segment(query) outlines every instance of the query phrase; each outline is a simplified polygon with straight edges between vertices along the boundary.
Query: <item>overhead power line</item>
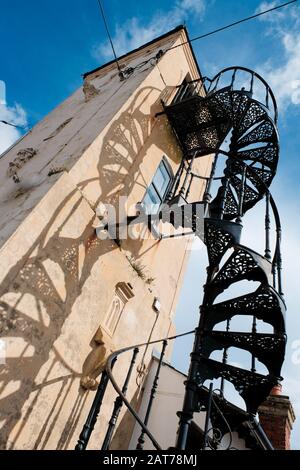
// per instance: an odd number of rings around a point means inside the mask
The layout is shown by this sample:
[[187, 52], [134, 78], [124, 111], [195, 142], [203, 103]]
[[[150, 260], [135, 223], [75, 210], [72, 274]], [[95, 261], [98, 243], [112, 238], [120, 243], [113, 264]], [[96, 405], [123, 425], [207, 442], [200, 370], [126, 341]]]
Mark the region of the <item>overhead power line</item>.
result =
[[99, 7], [101, 12], [101, 14], [105, 27], [108, 38], [110, 43], [115, 60], [119, 71], [120, 71], [120, 68], [115, 50], [111, 36], [109, 30], [105, 15], [104, 10], [102, 5], [101, 0], [98, 0]]
[[[293, 0], [276, 6], [263, 11], [242, 19], [229, 24], [204, 34], [195, 37], [189, 40], [171, 47], [159, 52], [159, 57], [154, 57], [152, 58], [158, 60], [162, 54], [168, 51], [207, 37], [230, 28], [237, 25], [256, 18], [266, 14], [290, 5], [298, 1], [299, 0]], [[145, 62], [141, 63], [132, 68], [126, 69], [122, 72], [119, 65], [118, 60], [108, 28], [103, 8], [100, 0], [98, 1], [101, 11], [102, 16], [106, 29], [113, 53], [115, 61], [119, 70], [121, 79], [123, 79], [131, 75], [134, 70], [144, 64]], [[146, 62], [150, 61], [152, 59], [146, 60]]]
[[290, 1], [285, 3], [271, 8], [267, 10], [261, 12], [242, 19], [222, 27], [212, 31], [196, 37], [191, 39], [190, 40], [180, 44], [174, 46], [168, 49], [169, 50], [174, 49], [188, 43], [204, 38], [222, 31], [242, 23], [266, 14], [267, 13], [274, 11], [287, 6], [298, 1], [299, 0], [292, 0]]

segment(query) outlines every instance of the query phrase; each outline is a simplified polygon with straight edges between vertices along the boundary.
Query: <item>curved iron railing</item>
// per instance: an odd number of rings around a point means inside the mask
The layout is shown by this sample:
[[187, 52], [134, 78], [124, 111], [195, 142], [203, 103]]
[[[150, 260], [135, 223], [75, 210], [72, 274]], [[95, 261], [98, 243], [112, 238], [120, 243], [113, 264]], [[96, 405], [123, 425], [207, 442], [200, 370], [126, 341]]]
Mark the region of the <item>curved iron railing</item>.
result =
[[[108, 357], [105, 368], [102, 373], [100, 381], [92, 407], [83, 428], [76, 446], [76, 450], [85, 450], [87, 447], [99, 414], [108, 383], [110, 382], [115, 390], [117, 397], [115, 401], [112, 413], [102, 445], [100, 450], [108, 450], [110, 446], [123, 403], [141, 428], [141, 432], [137, 441], [136, 450], [143, 450], [145, 442], [146, 435], [156, 450], [161, 450], [161, 447], [147, 426], [157, 389], [160, 376], [160, 372], [163, 359], [167, 346], [170, 342], [185, 336], [195, 334], [195, 329], [187, 332], [160, 339], [123, 348], [114, 352]], [[145, 416], [141, 417], [127, 399], [126, 394], [130, 379], [132, 378], [133, 367], [136, 361], [137, 356], [140, 350], [156, 344], [162, 344], [162, 348], [152, 386], [146, 410]], [[123, 386], [119, 385], [114, 377], [113, 370], [119, 356], [132, 351], [132, 356]], [[221, 444], [221, 440], [217, 439], [217, 433], [222, 434], [218, 428], [213, 427], [209, 427], [210, 421], [210, 410], [206, 415], [206, 426], [204, 430], [202, 448], [215, 448]], [[229, 435], [229, 444], [226, 448], [231, 449], [232, 437], [232, 432], [229, 424], [219, 407], [214, 397], [219, 390], [218, 389], [212, 390], [212, 384], [207, 394], [212, 406], [216, 409], [225, 425], [226, 430]], [[213, 436], [210, 435], [213, 430]]]
[[275, 125], [278, 120], [278, 109], [275, 97], [273, 91], [263, 77], [256, 72], [251, 69], [245, 67], [239, 66], [232, 66], [224, 69], [218, 73], [210, 80], [210, 84], [208, 88], [207, 93], [214, 91], [216, 91], [221, 77], [225, 75], [228, 72], [232, 72], [232, 76], [230, 85], [233, 89], [237, 76], [237, 72], [240, 71], [248, 73], [251, 77], [249, 90], [244, 89], [252, 94], [254, 90], [254, 79], [256, 79], [264, 85], [266, 91], [265, 98], [265, 106], [270, 110], [269, 101], [269, 95], [273, 106], [274, 119]]
[[[95, 398], [97, 398], [97, 393], [102, 398], [94, 400], [88, 417], [86, 421], [76, 446], [76, 450], [85, 450], [89, 441], [98, 417], [102, 403], [104, 394], [109, 380], [117, 393], [117, 400], [112, 414], [111, 425], [115, 426], [123, 403], [140, 426], [143, 433], [149, 438], [156, 450], [162, 449], [147, 427], [147, 421], [145, 425], [145, 419], [142, 419], [137, 412], [132, 406], [126, 397], [127, 387], [133, 370], [132, 367], [134, 365], [136, 357], [142, 347], [148, 348], [149, 346], [162, 343], [163, 347], [159, 362], [159, 371], [166, 347], [169, 342], [182, 337], [193, 334], [194, 330], [161, 339], [126, 347], [114, 352], [108, 357], [105, 368], [102, 374]], [[126, 388], [119, 386], [113, 374], [113, 369], [119, 355], [133, 350], [133, 356], [129, 366], [128, 372], [125, 381]], [[102, 450], [107, 450], [111, 441], [113, 428], [110, 428], [104, 439], [102, 446]], [[149, 402], [152, 407], [154, 396], [153, 389]], [[156, 390], [158, 380], [159, 376], [156, 373], [154, 384]], [[150, 412], [148, 409], [148, 418]]]

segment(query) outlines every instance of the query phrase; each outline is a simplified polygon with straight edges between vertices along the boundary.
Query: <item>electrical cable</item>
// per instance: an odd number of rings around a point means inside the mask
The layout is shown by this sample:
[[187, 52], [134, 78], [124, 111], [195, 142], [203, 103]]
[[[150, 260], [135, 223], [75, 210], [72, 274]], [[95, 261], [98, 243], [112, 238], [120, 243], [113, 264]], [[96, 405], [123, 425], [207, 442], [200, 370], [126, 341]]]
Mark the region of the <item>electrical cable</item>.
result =
[[173, 46], [166, 50], [168, 51], [192, 42], [209, 36], [234, 26], [236, 25], [256, 18], [272, 11], [274, 11], [289, 5], [298, 1], [299, 0], [292, 0], [290, 1], [285, 3], [271, 8], [267, 10], [237, 21], [212, 31], [196, 37], [191, 39], [190, 40], [180, 44]]
[[119, 71], [121, 70], [119, 65], [117, 57], [113, 43], [109, 30], [105, 15], [104, 10], [102, 5], [101, 0], [98, 0], [99, 8], [100, 8], [101, 14], [105, 27], [109, 41], [111, 46], [116, 63]]
[[[242, 23], [261, 16], [273, 11], [277, 10], [290, 5], [298, 1], [299, 0], [293, 0], [268, 9], [261, 12], [242, 19], [222, 27], [204, 34], [193, 38], [180, 44], [175, 45], [168, 48], [164, 50], [159, 51], [158, 55], [149, 59], [146, 61], [136, 65], [135, 67], [131, 67], [123, 70], [123, 79], [126, 78], [132, 74], [134, 70], [143, 66], [145, 62], [149, 62], [152, 58], [158, 60], [162, 55], [171, 50], [185, 45], [195, 41], [212, 35]], [[130, 72], [127, 74], [126, 72]]]
[[[163, 54], [168, 51], [182, 46], [217, 33], [242, 23], [266, 14], [273, 11], [277, 10], [290, 5], [298, 1], [299, 0], [292, 0], [283, 4], [276, 6], [262, 12], [255, 14], [232, 23], [217, 29], [196, 37], [177, 45], [171, 47], [163, 51], [159, 51], [157, 55], [137, 65], [133, 68], [129, 68], [126, 74], [127, 68], [122, 72], [120, 67], [113, 43], [109, 30], [101, 0], [98, 0], [98, 2], [102, 17], [108, 37], [113, 53], [117, 67], [120, 73], [120, 78], [122, 79], [126, 78], [132, 74], [134, 70], [140, 68], [145, 65], [152, 60], [155, 59], [156, 63]], [[17, 128], [24, 128], [13, 124], [3, 120], [0, 121], [0, 122], [7, 125]]]

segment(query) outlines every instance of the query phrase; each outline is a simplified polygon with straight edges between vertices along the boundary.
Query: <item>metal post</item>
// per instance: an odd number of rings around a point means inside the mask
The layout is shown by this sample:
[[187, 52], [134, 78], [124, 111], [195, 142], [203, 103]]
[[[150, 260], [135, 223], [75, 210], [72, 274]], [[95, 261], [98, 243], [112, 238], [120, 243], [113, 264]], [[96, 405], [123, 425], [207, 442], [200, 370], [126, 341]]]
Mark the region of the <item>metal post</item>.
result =
[[184, 167], [184, 158], [181, 159], [180, 165], [176, 173], [174, 180], [174, 182], [168, 196], [167, 197], [167, 201], [169, 201], [175, 196], [178, 189], [183, 171]]
[[267, 192], [266, 197], [266, 203], [265, 222], [265, 255], [266, 259], [270, 260], [271, 259], [270, 240], [270, 210], [269, 212], [270, 204], [270, 196], [269, 192]]
[[276, 254], [277, 262], [277, 272], [278, 290], [279, 294], [282, 296], [284, 295], [282, 289], [282, 281], [281, 274], [282, 266], [281, 247], [281, 227], [278, 227], [277, 230], [277, 241], [278, 239], [277, 246], [277, 250]]
[[196, 152], [194, 152], [192, 157], [190, 160], [188, 167], [186, 171], [186, 173], [183, 184], [180, 190], [179, 195], [183, 197], [185, 197], [184, 196], [186, 189], [187, 182], [192, 169], [192, 168], [196, 154]]
[[266, 90], [266, 106], [269, 110], [269, 88], [267, 85]]
[[[123, 404], [122, 397], [118, 396], [115, 401], [113, 410], [106, 434], [103, 442], [101, 450], [108, 450], [117, 421]], [[126, 395], [130, 378], [131, 376], [136, 357], [140, 349], [136, 348], [135, 347], [131, 361], [125, 381], [122, 390], [123, 395]]]
[[[156, 389], [157, 389], [160, 371], [162, 364], [163, 359], [167, 345], [168, 344], [166, 340], [164, 340], [157, 369], [150, 394], [150, 396], [145, 416], [144, 421], [144, 425], [147, 426], [149, 419], [152, 406], [156, 393]], [[145, 434], [143, 429], [138, 440], [138, 443], [136, 449], [139, 450], [143, 450], [143, 446], [145, 441], [144, 436]]]
[[276, 291], [276, 285], [277, 285], [276, 281], [277, 277], [276, 278], [277, 271], [276, 266], [277, 260], [275, 259], [273, 260], [272, 269], [273, 285], [273, 287]]
[[221, 77], [222, 73], [220, 73], [216, 80], [216, 82], [213, 88], [211, 89], [213, 90], [210, 90], [210, 89], [211, 84], [210, 83], [209, 90], [207, 91], [211, 92], [209, 91], [213, 92], [212, 93], [216, 91], [219, 81]]
[[[104, 396], [107, 386], [109, 378], [105, 370], [102, 373], [100, 382], [95, 396], [89, 413], [85, 423], [79, 437], [75, 450], [85, 450], [89, 441], [90, 437], [92, 433], [98, 417]], [[117, 359], [117, 358], [114, 358], [112, 365], [112, 369]]]
[[187, 380], [185, 382], [185, 394], [183, 406], [182, 410], [178, 414], [180, 418], [177, 438], [176, 449], [181, 450], [185, 450], [189, 427], [191, 421], [193, 417], [194, 409], [194, 401], [197, 394], [198, 387], [197, 383], [195, 379], [197, 372], [199, 368], [200, 358], [198, 353], [201, 342], [201, 336], [199, 326], [195, 331], [195, 336], [193, 350], [191, 354], [191, 359], [189, 371]]
[[211, 382], [210, 384], [209, 391], [207, 407], [205, 422], [204, 434], [203, 445], [203, 449], [204, 451], [207, 446], [208, 436], [210, 417], [211, 412], [211, 408], [213, 389], [213, 383]]
[[229, 185], [229, 171], [227, 167], [224, 172], [225, 176], [221, 179], [222, 184], [221, 189], [221, 197], [219, 215], [220, 219], [223, 219], [226, 201], [226, 198]]
[[195, 174], [191, 173], [190, 180], [187, 191], [186, 190], [185, 198], [187, 201], [191, 188], [192, 183], [193, 181], [194, 175]]
[[[257, 325], [256, 318], [257, 317], [253, 316], [252, 329], [252, 334], [255, 335], [256, 335], [257, 331]], [[256, 365], [255, 358], [254, 354], [252, 354], [251, 365], [251, 370], [254, 374], [256, 371]]]
[[[223, 364], [227, 364], [228, 354], [228, 349], [227, 347], [225, 348], [224, 349], [222, 361]], [[221, 381], [220, 388], [222, 398], [224, 395], [224, 383], [225, 381], [223, 377], [222, 376]], [[227, 319], [226, 328], [226, 332], [229, 332], [230, 328], [230, 319]]]
[[231, 85], [230, 85], [232, 89], [234, 84], [234, 83], [237, 69], [235, 67], [234, 70], [231, 81]]
[[204, 213], [206, 213], [207, 207], [211, 200], [211, 194], [210, 194], [212, 182], [214, 179], [217, 163], [219, 154], [217, 153], [213, 161], [209, 178], [207, 181], [207, 183], [205, 191], [203, 198], [205, 205]]
[[252, 71], [251, 76], [250, 90], [251, 96], [253, 93], [253, 86], [254, 78], [254, 74]]
[[244, 166], [242, 175], [241, 186], [239, 194], [239, 195], [238, 216], [235, 222], [241, 224], [242, 221], [243, 211], [244, 196], [245, 190], [246, 172], [246, 167]]

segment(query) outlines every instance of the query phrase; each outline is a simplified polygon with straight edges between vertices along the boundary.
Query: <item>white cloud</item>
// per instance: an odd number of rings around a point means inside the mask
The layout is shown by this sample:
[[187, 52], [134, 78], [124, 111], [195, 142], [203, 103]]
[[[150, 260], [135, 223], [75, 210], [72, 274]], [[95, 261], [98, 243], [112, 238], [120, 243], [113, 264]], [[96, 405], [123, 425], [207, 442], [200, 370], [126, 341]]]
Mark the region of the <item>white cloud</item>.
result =
[[[288, 16], [296, 17], [294, 9], [292, 9], [288, 7], [284, 8], [283, 8], [276, 10], [274, 10], [267, 14], [260, 17], [260, 21], [269, 22], [269, 23], [273, 23], [277, 22], [281, 20], [285, 20]], [[281, 3], [280, 1], [276, 0], [277, 1], [267, 2], [265, 1], [260, 4], [256, 10], [256, 13], [260, 13], [267, 10], [271, 9], [277, 6]]]
[[187, 14], [196, 14], [200, 16], [202, 19], [203, 13], [204, 15], [206, 5], [204, 0], [180, 0], [176, 2], [175, 10], [177, 9], [179, 12], [179, 17], [182, 13]]
[[284, 50], [284, 63], [280, 66], [275, 66], [270, 62], [259, 68], [259, 71], [267, 80], [274, 92], [279, 106], [284, 110], [289, 104], [300, 105], [300, 33], [286, 32], [281, 35], [281, 40]]
[[[299, 30], [300, 22], [300, 8], [290, 6], [283, 9], [274, 11], [259, 18], [269, 25], [267, 35], [272, 36], [280, 41], [280, 44], [283, 50], [283, 55], [279, 64], [271, 60], [259, 68], [258, 70], [270, 84], [275, 94], [279, 106], [283, 111], [290, 105], [300, 105], [300, 34]], [[279, 4], [277, 2], [270, 3], [264, 2], [258, 8], [258, 12], [271, 8]]]
[[288, 394], [290, 396], [293, 408], [294, 408], [296, 415], [300, 416], [299, 415], [300, 409], [300, 380], [294, 377], [289, 377], [289, 376], [284, 379], [283, 385], [283, 389], [282, 391], [283, 395]]
[[[156, 12], [147, 24], [143, 24], [138, 17], [131, 18], [121, 25], [117, 25], [112, 40], [116, 51], [117, 57], [140, 46], [145, 43], [166, 32], [181, 23], [192, 17], [201, 20], [204, 16], [207, 0], [177, 0], [172, 8], [167, 12]], [[99, 60], [111, 58], [112, 54], [111, 48], [108, 41], [94, 47], [92, 53], [95, 58]]]
[[[21, 127], [27, 127], [27, 120], [26, 113], [22, 106], [17, 103], [10, 107], [5, 104], [5, 99], [0, 104], [0, 121], [2, 120]], [[9, 125], [0, 122], [0, 154], [2, 153], [16, 141], [21, 135], [19, 130]]]

